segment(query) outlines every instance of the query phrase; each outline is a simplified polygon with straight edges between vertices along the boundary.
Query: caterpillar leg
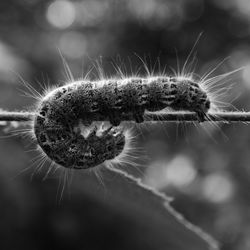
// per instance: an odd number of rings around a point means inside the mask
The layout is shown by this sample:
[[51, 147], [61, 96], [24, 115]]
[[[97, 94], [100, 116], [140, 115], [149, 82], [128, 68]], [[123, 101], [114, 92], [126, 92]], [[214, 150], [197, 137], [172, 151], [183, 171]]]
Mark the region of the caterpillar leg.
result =
[[135, 107], [131, 110], [133, 110], [132, 112], [132, 116], [136, 123], [143, 123], [144, 121], [144, 115], [145, 109], [140, 106], [136, 106], [138, 107]]
[[117, 112], [114, 113], [109, 115], [109, 120], [112, 126], [119, 126], [121, 122], [121, 118], [119, 113]]
[[138, 113], [134, 113], [133, 116], [135, 120], [136, 123], [143, 123], [144, 121], [144, 117], [143, 116], [144, 112], [136, 112]]
[[206, 121], [207, 115], [205, 112], [201, 111], [196, 111], [196, 113], [198, 120], [199, 123]]
[[136, 122], [137, 123], [143, 123], [144, 121], [143, 115], [137, 114], [133, 116], [135, 117], [134, 118]]

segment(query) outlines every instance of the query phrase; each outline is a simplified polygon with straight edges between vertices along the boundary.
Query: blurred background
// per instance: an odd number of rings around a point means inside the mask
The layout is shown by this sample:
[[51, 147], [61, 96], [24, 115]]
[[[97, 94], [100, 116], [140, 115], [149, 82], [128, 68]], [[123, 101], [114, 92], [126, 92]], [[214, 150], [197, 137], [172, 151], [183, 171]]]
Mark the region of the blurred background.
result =
[[[116, 72], [113, 64], [120, 66], [128, 73], [139, 71], [140, 75], [145, 75], [140, 58], [145, 58], [147, 65], [152, 68], [160, 62], [159, 71], [165, 68], [171, 74], [171, 68], [177, 69], [177, 65], [183, 65], [201, 32], [204, 32], [196, 47], [197, 61], [195, 73], [202, 75], [216, 67], [224, 59], [224, 63], [211, 73], [211, 77], [229, 72], [244, 66], [241, 70], [227, 77], [221, 86], [227, 88], [233, 84], [223, 97], [223, 101], [233, 105], [227, 109], [250, 110], [250, 2], [246, 0], [89, 0], [80, 1], [60, 0], [53, 1], [43, 0], [2, 0], [0, 4], [0, 108], [10, 110], [28, 110], [34, 106], [36, 99], [24, 96], [23, 91], [29, 92], [22, 82], [21, 77], [41, 93], [44, 86], [64, 83], [66, 78], [61, 55], [65, 58], [75, 78], [81, 78], [93, 67], [93, 63], [97, 60], [101, 61], [106, 76], [114, 76]], [[208, 124], [201, 126], [179, 123], [139, 128], [143, 135], [138, 137], [138, 144], [145, 149], [145, 153], [138, 153], [138, 161], [144, 166], [138, 170], [129, 166], [127, 170], [133, 174], [142, 177], [145, 183], [162, 191], [174, 198], [172, 205], [190, 221], [208, 232], [221, 242], [222, 249], [244, 250], [250, 248], [250, 127], [245, 124]], [[30, 150], [36, 146], [30, 144], [30, 140], [19, 136], [4, 138], [9, 132], [3, 121], [1, 125], [0, 156], [0, 179], [1, 243], [2, 249], [68, 249], [129, 249], [132, 241], [138, 248], [147, 249], [134, 231], [138, 230], [128, 213], [127, 217], [94, 198], [86, 191], [80, 194], [70, 194], [70, 188], [66, 188], [59, 206], [57, 202], [62, 188], [59, 175], [51, 173], [45, 181], [46, 167], [34, 174], [37, 154]], [[91, 79], [96, 79], [97, 71], [94, 67], [90, 74]], [[12, 123], [11, 131], [18, 124]], [[81, 180], [73, 184], [81, 186]], [[122, 236], [130, 232], [127, 239]]]

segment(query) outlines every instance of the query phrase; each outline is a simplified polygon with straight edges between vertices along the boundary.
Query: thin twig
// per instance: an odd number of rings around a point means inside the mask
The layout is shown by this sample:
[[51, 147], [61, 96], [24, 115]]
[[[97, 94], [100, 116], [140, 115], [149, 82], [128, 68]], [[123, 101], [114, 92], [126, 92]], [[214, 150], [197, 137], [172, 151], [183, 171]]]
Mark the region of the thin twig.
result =
[[33, 118], [35, 114], [34, 113], [26, 112], [11, 112], [4, 111], [0, 112], [0, 121], [17, 121], [21, 122], [22, 121], [31, 121]]
[[[182, 112], [172, 112], [156, 114], [154, 113], [149, 113], [145, 116], [145, 120], [146, 122], [153, 121], [158, 121], [173, 122], [180, 121], [187, 122], [198, 121], [198, 118], [196, 114], [191, 112], [186, 112], [180, 111]], [[205, 117], [205, 121], [229, 122], [250, 122], [250, 112], [220, 112], [216, 113], [208, 113], [206, 119]], [[35, 113], [23, 112], [9, 112], [3, 111], [5, 112], [0, 112], [0, 121], [29, 121], [33, 120]], [[131, 120], [131, 117], [124, 117], [124, 120]]]

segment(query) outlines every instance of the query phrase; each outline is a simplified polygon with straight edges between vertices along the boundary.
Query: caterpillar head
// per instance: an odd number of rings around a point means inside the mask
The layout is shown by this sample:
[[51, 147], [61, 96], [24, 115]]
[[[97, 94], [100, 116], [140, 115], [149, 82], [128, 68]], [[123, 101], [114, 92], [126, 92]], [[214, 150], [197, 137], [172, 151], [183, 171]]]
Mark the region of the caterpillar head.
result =
[[167, 104], [176, 110], [186, 110], [195, 112], [200, 113], [207, 113], [210, 108], [211, 103], [209, 98], [206, 92], [193, 80], [189, 78], [179, 77], [170, 78], [170, 82], [167, 83], [165, 89], [163, 86], [163, 93], [164, 97], [163, 98]]

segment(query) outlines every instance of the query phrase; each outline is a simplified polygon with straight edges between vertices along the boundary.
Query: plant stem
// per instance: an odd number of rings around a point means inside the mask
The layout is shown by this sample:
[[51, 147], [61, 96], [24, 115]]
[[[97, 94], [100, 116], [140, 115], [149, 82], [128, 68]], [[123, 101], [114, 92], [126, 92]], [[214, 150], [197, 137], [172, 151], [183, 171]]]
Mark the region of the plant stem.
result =
[[[145, 116], [145, 122], [156, 121], [174, 122], [178, 121], [187, 122], [198, 121], [198, 118], [196, 114], [191, 112], [187, 112], [181, 111], [182, 112], [178, 112], [158, 113], [159, 114], [153, 113], [147, 113]], [[250, 122], [250, 112], [219, 112], [217, 113], [209, 113], [207, 114], [207, 118], [205, 118], [205, 121], [228, 122]], [[0, 112], [0, 121], [31, 121], [36, 113], [22, 112], [10, 112], [2, 111], [4, 112]], [[131, 117], [124, 117], [124, 120], [131, 120]]]
[[1, 112], [0, 113], [0, 121], [30, 121], [32, 120], [35, 114], [34, 113], [24, 112], [11, 112], [3, 111]]

